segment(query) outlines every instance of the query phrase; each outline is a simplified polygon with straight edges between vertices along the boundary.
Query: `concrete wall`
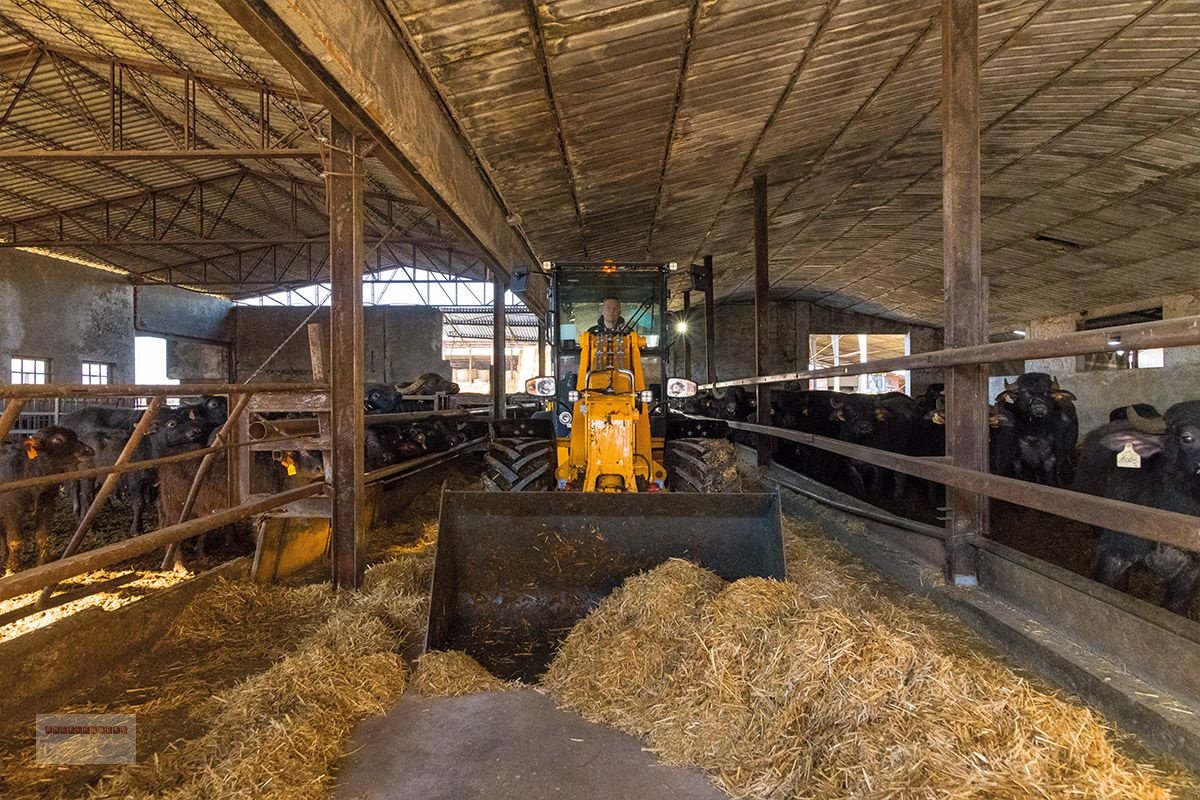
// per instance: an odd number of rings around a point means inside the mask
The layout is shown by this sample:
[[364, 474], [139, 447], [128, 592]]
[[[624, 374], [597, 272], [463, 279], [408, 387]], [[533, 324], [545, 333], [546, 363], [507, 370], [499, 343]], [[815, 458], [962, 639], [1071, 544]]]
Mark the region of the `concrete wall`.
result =
[[134, 298], [135, 329], [139, 335], [158, 336], [167, 339], [167, 376], [184, 382], [225, 382], [229, 380], [234, 336], [233, 303], [220, 297], [165, 286], [141, 286], [136, 288]]
[[1079, 415], [1081, 434], [1107, 422], [1110, 410], [1116, 407], [1141, 402], [1153, 404], [1161, 413], [1176, 402], [1200, 399], [1200, 364], [1185, 364], [1160, 368], [1079, 372], [1059, 376], [1060, 385], [1074, 393], [1079, 399], [1076, 404]]
[[14, 249], [0, 249], [0, 383], [10, 381], [10, 359], [15, 355], [51, 359], [50, 381], [60, 383], [81, 383], [81, 361], [110, 363], [110, 376], [113, 383], [132, 383], [134, 375], [133, 287], [124, 276]]
[[[406, 382], [425, 372], [436, 372], [449, 376], [449, 365], [442, 357], [443, 314], [436, 308], [409, 306], [377, 306], [364, 309], [364, 381], [369, 382]], [[237, 381], [244, 381], [266, 360], [271, 353], [310, 313], [310, 308], [241, 306], [234, 309], [236, 368]], [[259, 374], [258, 381], [308, 381], [311, 377], [311, 365], [306, 331], [301, 330]], [[328, 308], [322, 308], [312, 320], [328, 327]]]
[[[1058, 377], [1060, 384], [1079, 397], [1076, 405], [1079, 415], [1081, 432], [1086, 432], [1108, 421], [1108, 414], [1112, 408], [1139, 402], [1150, 403], [1162, 411], [1178, 401], [1200, 399], [1200, 346], [1166, 349], [1163, 368], [1079, 371], [1080, 359], [1074, 356], [1025, 361], [1025, 370], [1046, 372]], [[1164, 320], [1200, 314], [1200, 293], [1185, 293], [1145, 301], [1144, 308], [1151, 308], [1162, 305]], [[1077, 330], [1082, 314], [1066, 314], [1032, 321], [1027, 326], [1029, 338], [1041, 338]], [[991, 386], [993, 398], [1002, 387], [1001, 380], [995, 379]], [[1103, 316], [1103, 310], [1097, 310], [1092, 316]]]
[[[910, 352], [917, 353], [940, 349], [943, 341], [940, 329], [909, 325], [876, 317], [861, 315], [799, 301], [772, 301], [767, 311], [771, 331], [770, 345], [764, 359], [767, 373], [781, 373], [807, 369], [809, 356], [809, 336], [814, 334], [851, 333], [910, 334]], [[716, 349], [716, 372], [719, 379], [747, 377], [753, 374], [756, 336], [752, 303], [719, 304], [715, 309]], [[692, 377], [700, 383], [707, 382], [705, 351], [704, 315], [702, 307], [693, 307], [691, 327], [688, 334], [692, 341]], [[941, 380], [940, 370], [915, 370], [912, 374], [913, 391], [920, 393], [928, 383]], [[672, 374], [683, 375], [683, 347], [677, 337], [672, 349]]]

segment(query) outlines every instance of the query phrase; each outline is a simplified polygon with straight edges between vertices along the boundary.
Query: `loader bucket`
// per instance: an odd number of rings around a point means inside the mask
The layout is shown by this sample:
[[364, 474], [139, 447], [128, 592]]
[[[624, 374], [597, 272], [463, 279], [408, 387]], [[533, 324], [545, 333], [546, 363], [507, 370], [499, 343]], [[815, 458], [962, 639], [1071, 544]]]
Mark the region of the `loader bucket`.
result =
[[785, 571], [778, 496], [765, 494], [502, 493], [443, 492], [426, 649], [465, 650], [497, 677], [533, 681], [545, 670], [568, 631], [627, 577], [649, 570], [673, 557], [688, 559], [730, 581], [750, 576], [784, 579]]

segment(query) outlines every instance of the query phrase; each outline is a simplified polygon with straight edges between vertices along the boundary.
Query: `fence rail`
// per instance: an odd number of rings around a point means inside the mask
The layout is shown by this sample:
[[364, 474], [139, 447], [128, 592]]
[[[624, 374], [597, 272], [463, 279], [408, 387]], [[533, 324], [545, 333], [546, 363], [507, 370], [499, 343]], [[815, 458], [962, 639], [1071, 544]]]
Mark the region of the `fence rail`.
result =
[[1200, 314], [1168, 320], [1068, 333], [1042, 339], [1031, 339], [946, 349], [906, 356], [763, 376], [742, 378], [711, 382], [699, 388], [718, 389], [740, 386], [751, 386], [907, 370], [984, 364], [1004, 361], [1047, 358], [1122, 350], [1200, 345]]
[[[121, 405], [107, 400], [125, 398], [125, 405], [136, 405], [137, 398], [150, 398], [145, 414], [138, 422], [114, 464], [0, 483], [0, 493], [88, 478], [104, 476], [104, 482], [80, 522], [60, 559], [0, 579], [0, 601], [41, 588], [40, 602], [46, 602], [57, 582], [164, 547], [172, 548], [187, 538], [324, 492], [327, 484], [319, 481], [285, 491], [235, 502], [232, 493], [225, 509], [192, 520], [192, 506], [213, 459], [229, 451], [250, 447], [253, 443], [236, 437], [237, 423], [256, 393], [297, 396], [327, 401], [327, 387], [314, 384], [246, 384], [168, 385], [86, 385], [30, 384], [0, 386], [0, 398], [8, 402], [0, 420], [0, 439], [6, 435], [6, 425], [17, 431], [21, 418], [42, 414], [63, 415], [66, 407], [89, 405], [100, 397], [109, 405]], [[180, 519], [168, 521], [166, 527], [116, 543], [78, 554], [74, 553], [114, 490], [121, 474], [189, 460], [200, 460]], [[215, 445], [160, 458], [132, 461], [132, 456], [167, 397], [228, 395], [230, 410], [225, 424], [217, 431]], [[231, 474], [237, 460], [229, 459]]]
[[952, 465], [942, 459], [904, 455], [783, 428], [736, 421], [726, 421], [730, 428], [799, 443], [913, 476], [1090, 524], [1119, 531], [1191, 551], [1200, 551], [1200, 518], [1193, 516], [1027, 482]]

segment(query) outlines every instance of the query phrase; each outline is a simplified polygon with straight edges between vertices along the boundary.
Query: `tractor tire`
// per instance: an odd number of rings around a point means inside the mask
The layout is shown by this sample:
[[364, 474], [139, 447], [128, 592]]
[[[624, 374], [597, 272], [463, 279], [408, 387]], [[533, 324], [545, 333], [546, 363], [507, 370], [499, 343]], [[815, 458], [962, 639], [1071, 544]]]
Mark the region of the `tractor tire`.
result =
[[482, 486], [485, 491], [504, 492], [522, 492], [545, 491], [551, 489], [555, 466], [555, 442], [538, 438], [498, 438], [490, 441], [484, 459]]
[[708, 493], [737, 492], [741, 489], [736, 463], [736, 451], [732, 443], [724, 439], [683, 438], [666, 442], [664, 459], [668, 477], [668, 486], [671, 491]]

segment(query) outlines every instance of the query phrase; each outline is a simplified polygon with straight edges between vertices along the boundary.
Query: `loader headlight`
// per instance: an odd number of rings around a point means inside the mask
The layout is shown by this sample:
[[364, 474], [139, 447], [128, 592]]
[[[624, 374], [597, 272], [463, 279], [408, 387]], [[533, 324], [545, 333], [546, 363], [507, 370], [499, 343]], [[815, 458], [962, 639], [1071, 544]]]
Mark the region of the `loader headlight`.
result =
[[667, 396], [673, 398], [686, 398], [695, 396], [697, 392], [697, 384], [693, 381], [681, 378], [670, 378], [667, 382]]
[[652, 403], [654, 399], [652, 390], [644, 390], [639, 393], [639, 399], [644, 403]]
[[570, 426], [572, 421], [572, 414], [567, 411], [563, 411], [559, 413], [558, 418], [560, 422], [563, 426]]
[[575, 390], [570, 390], [567, 394], [568, 401], [572, 403], [576, 402], [580, 399], [580, 395], [579, 391]]
[[545, 376], [539, 376], [526, 381], [525, 388], [526, 393], [533, 395], [544, 397], [550, 397], [555, 395], [555, 381], [553, 377]]

